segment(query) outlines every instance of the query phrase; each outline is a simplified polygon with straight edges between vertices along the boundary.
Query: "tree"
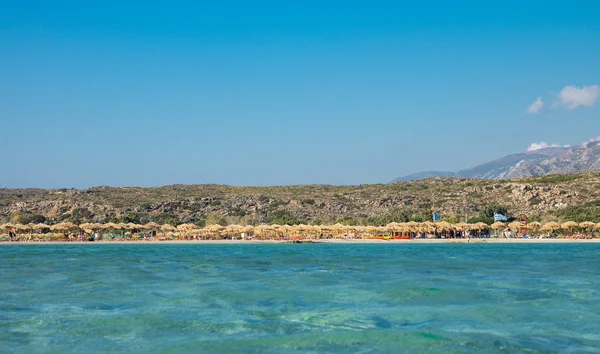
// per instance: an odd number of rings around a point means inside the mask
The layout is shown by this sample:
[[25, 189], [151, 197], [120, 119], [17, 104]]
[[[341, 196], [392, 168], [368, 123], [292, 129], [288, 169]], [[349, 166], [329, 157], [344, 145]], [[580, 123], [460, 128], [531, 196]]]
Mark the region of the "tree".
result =
[[24, 213], [22, 212], [13, 212], [11, 215], [10, 219], [11, 223], [18, 224], [24, 224], [25, 218], [26, 217]]
[[289, 225], [293, 225], [300, 224], [301, 222], [287, 210], [276, 210], [269, 214], [267, 219], [268, 223], [273, 224], [285, 225], [285, 224]]
[[205, 221], [205, 225], [209, 226], [210, 225], [217, 225], [215, 224], [222, 225], [226, 225], [227, 223], [225, 217], [215, 212], [210, 212], [212, 213], [207, 214]]

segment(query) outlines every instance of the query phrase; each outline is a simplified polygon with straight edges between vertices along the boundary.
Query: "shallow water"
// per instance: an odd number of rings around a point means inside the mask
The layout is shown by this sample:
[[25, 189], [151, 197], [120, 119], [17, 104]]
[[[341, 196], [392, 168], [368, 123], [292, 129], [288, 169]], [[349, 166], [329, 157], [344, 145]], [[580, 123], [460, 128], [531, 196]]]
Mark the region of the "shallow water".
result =
[[254, 352], [258, 353], [313, 352], [365, 353], [370, 352], [418, 353], [567, 352], [600, 352], [600, 244], [406, 244], [396, 245], [360, 244], [184, 245], [42, 245], [0, 245], [0, 352], [97, 352], [101, 351], [158, 352]]

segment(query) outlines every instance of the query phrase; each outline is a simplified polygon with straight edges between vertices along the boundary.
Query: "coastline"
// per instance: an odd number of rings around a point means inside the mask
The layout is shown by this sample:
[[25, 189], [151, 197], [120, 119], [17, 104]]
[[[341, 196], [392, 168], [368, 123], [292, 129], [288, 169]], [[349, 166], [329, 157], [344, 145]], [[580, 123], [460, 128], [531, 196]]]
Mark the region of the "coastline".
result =
[[[575, 244], [592, 243], [600, 243], [600, 238], [590, 239], [526, 239], [518, 238], [460, 239], [422, 239], [400, 240], [384, 240], [362, 239], [349, 240], [331, 239], [315, 240], [311, 242], [298, 242], [309, 244], [525, 244], [548, 243], [571, 243]], [[291, 244], [291, 242], [282, 240], [177, 240], [157, 241], [106, 241], [84, 242], [60, 242], [54, 241], [32, 242], [0, 242], [0, 246], [5, 245], [91, 245], [114, 244], [134, 244], [138, 245], [149, 244], [157, 245], [162, 244], [179, 244], [183, 245], [196, 244], [218, 244], [222, 245], [231, 244]]]

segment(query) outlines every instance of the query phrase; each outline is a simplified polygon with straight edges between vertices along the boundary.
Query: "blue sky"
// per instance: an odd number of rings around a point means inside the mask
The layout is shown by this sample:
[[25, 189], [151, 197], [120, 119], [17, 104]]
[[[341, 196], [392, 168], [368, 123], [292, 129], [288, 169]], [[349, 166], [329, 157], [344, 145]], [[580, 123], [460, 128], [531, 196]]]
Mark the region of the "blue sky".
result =
[[526, 149], [533, 143], [576, 145], [600, 134], [598, 94], [600, 79], [600, 1], [425, 1], [415, 2], [389, 1], [210, 1], [21, 1], [5, 3], [0, 14], [0, 172], [0, 187], [83, 188], [96, 185], [160, 185], [178, 183], [213, 183], [239, 185], [354, 184], [387, 182], [399, 176], [424, 170], [457, 170]]

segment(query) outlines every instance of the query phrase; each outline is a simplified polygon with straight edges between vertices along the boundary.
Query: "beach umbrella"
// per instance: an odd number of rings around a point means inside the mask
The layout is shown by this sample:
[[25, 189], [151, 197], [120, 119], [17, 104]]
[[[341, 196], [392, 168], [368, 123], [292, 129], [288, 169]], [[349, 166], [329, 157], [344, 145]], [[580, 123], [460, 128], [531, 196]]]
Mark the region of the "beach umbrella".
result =
[[322, 233], [322, 227], [319, 225], [308, 225], [309, 231], [312, 232], [313, 236], [313, 238], [318, 238]]
[[80, 229], [87, 233], [91, 233], [93, 232], [92, 227], [93, 225], [90, 223], [83, 223], [79, 225], [79, 227]]
[[264, 238], [268, 230], [268, 225], [264, 224], [260, 224], [254, 228], [255, 233], [261, 238]]
[[61, 233], [66, 237], [71, 230], [76, 230], [78, 227], [74, 224], [70, 222], [63, 222], [50, 226], [51, 231], [56, 231]]
[[340, 223], [337, 223], [331, 226], [332, 233], [333, 233], [335, 238], [341, 238], [341, 234], [343, 233], [344, 227], [345, 226]]
[[225, 227], [223, 232], [227, 235], [232, 236], [236, 236], [240, 234], [241, 232], [242, 226], [236, 225], [229, 225]]
[[386, 232], [387, 230], [388, 229], [384, 226], [377, 226], [376, 229], [377, 227], [377, 232], [378, 234], [382, 234]]
[[367, 227], [362, 225], [357, 225], [353, 227], [354, 237], [355, 238], [362, 238], [366, 232]]
[[128, 229], [128, 224], [124, 223], [118, 223], [116, 228], [119, 230], [120, 230], [124, 231]]
[[164, 224], [160, 226], [161, 231], [166, 232], [173, 231], [177, 230], [175, 229], [177, 228], [169, 224]]
[[64, 232], [72, 230], [75, 230], [79, 227], [74, 224], [70, 222], [63, 222], [51, 226], [50, 229], [53, 230], [60, 231]]
[[484, 231], [482, 230], [486, 230], [490, 228], [491, 227], [487, 224], [483, 222], [478, 222], [474, 225], [477, 225], [478, 229]]
[[436, 231], [440, 233], [441, 234], [445, 232], [447, 232], [453, 229], [453, 225], [447, 222], [443, 221], [436, 223]]
[[392, 223], [388, 223], [386, 226], [390, 232], [392, 233], [392, 237], [395, 233], [395, 232], [402, 231], [400, 223], [396, 222], [390, 222]]
[[514, 221], [508, 224], [508, 228], [512, 231], [518, 231], [523, 225], [523, 223], [519, 221]]
[[410, 233], [414, 233], [418, 232], [419, 227], [419, 223], [412, 221], [408, 221], [410, 222], [405, 223], [406, 231], [408, 231]]
[[589, 234], [592, 234], [592, 231], [595, 225], [595, 223], [589, 221], [585, 221], [580, 223], [579, 226], [585, 232], [589, 232]]
[[154, 222], [150, 222], [148, 223], [147, 223], [142, 227], [146, 230], [151, 231], [155, 231], [159, 229], [160, 227], [160, 225]]
[[377, 227], [375, 226], [367, 226], [366, 231], [369, 236], [375, 236], [377, 233]]
[[[283, 226], [282, 226], [278, 224], [271, 224], [270, 227], [271, 235], [276, 237], [279, 238], [280, 233], [284, 232], [283, 231]], [[301, 228], [306, 228], [306, 225], [300, 225]]]
[[160, 225], [160, 230], [162, 231], [163, 235], [163, 237], [169, 237], [168, 234], [170, 231], [171, 233], [177, 229], [173, 226], [169, 224], [162, 224], [164, 225]]
[[459, 231], [467, 231], [469, 229], [470, 225], [468, 223], [464, 222], [461, 222], [457, 224], [456, 223], [455, 228]]
[[551, 233], [560, 228], [562, 226], [556, 222], [548, 222], [543, 225], [542, 230], [548, 231]]
[[495, 222], [491, 225], [491, 227], [494, 231], [495, 229], [496, 236], [499, 229], [504, 229], [506, 226], [506, 224], [499, 221]]
[[10, 223], [7, 223], [0, 225], [0, 229], [2, 229], [6, 231], [13, 230], [14, 230], [15, 226], [14, 224]]
[[50, 227], [47, 224], [43, 223], [40, 223], [32, 225], [32, 228], [35, 230], [41, 231], [42, 230], [47, 229]]
[[482, 222], [478, 222], [472, 225], [473, 229], [478, 231], [478, 236], [481, 236], [482, 231], [489, 229], [491, 227], [487, 224]]
[[102, 227], [104, 229], [114, 229], [118, 228], [118, 225], [114, 223], [110, 222], [109, 223], [103, 224]]
[[23, 231], [27, 231], [28, 230], [28, 226], [21, 224], [14, 224], [14, 228], [13, 230], [15, 233], [18, 239], [20, 235], [21, 235]]
[[4, 230], [10, 234], [8, 235], [10, 235], [15, 232], [15, 225], [11, 223], [7, 223], [0, 225], [0, 229]]
[[207, 227], [207, 229], [210, 234], [215, 236], [215, 238], [218, 238], [220, 236], [220, 232], [221, 232], [226, 228], [223, 226], [218, 224], [214, 224]]
[[248, 236], [252, 235], [254, 231], [254, 227], [250, 225], [245, 225], [247, 226], [242, 226], [241, 231], [243, 233]]
[[530, 229], [535, 232], [539, 231], [542, 227], [543, 225], [539, 222], [536, 221], [529, 223], [525, 226], [529, 229]]
[[534, 230], [538, 230], [541, 229], [542, 225], [540, 222], [535, 221], [533, 222], [529, 223], [528, 222], [527, 227], [532, 229]]
[[427, 221], [422, 223], [424, 231], [428, 233], [430, 233], [435, 232], [436, 226], [434, 222], [430, 221]]
[[579, 227], [579, 224], [573, 221], [568, 221], [563, 223], [559, 226], [564, 230], [567, 230], [567, 228], [572, 236], [573, 233], [573, 228]]
[[184, 236], [189, 236], [190, 231], [198, 227], [194, 224], [189, 223], [185, 223], [177, 226], [177, 230]]
[[494, 222], [491, 226], [492, 229], [497, 230], [502, 229], [506, 227], [506, 224], [498, 221], [499, 222]]

